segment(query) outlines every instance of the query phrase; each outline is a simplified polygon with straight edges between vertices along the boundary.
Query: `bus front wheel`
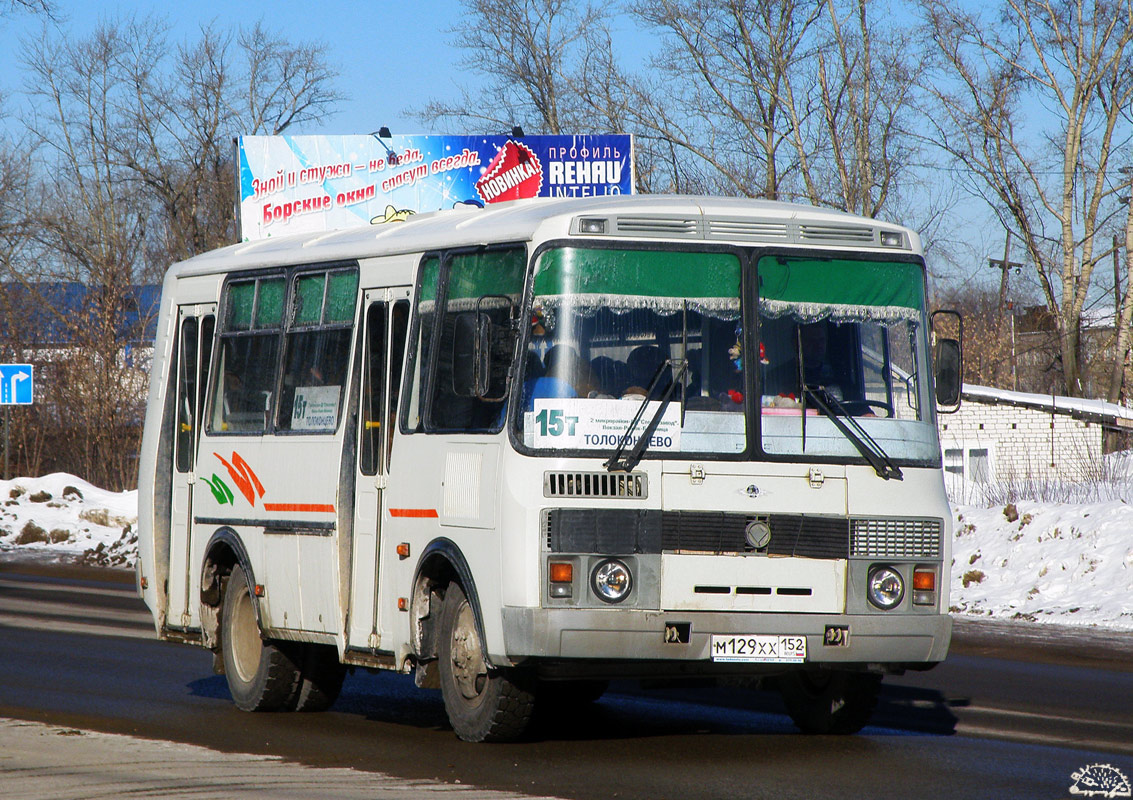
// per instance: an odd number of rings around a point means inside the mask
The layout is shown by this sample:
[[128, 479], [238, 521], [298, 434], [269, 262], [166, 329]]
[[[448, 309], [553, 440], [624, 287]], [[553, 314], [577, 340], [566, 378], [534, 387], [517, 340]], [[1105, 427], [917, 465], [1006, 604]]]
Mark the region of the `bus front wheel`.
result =
[[446, 591], [442, 608], [438, 655], [441, 688], [448, 718], [458, 738], [471, 742], [510, 741], [522, 736], [534, 713], [534, 683], [531, 676], [520, 670], [492, 668], [486, 661], [473, 607], [458, 584], [452, 582]]
[[295, 698], [300, 678], [300, 669], [290, 655], [278, 646], [262, 638], [256, 617], [249, 582], [243, 568], [237, 565], [230, 574], [224, 596], [221, 620], [221, 645], [227, 682], [236, 707], [246, 711], [272, 711], [284, 708]]
[[868, 723], [876, 705], [882, 677], [876, 674], [822, 669], [812, 670], [800, 670], [778, 677], [778, 687], [789, 715], [800, 730], [808, 734], [854, 734]]

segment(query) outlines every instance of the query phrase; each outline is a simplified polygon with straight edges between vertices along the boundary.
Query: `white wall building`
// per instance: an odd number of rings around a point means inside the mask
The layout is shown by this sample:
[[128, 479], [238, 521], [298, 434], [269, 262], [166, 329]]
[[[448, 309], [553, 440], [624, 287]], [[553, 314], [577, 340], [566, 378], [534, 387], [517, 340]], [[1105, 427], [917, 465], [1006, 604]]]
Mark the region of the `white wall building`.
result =
[[960, 410], [953, 414], [942, 414], [938, 417], [945, 470], [951, 495], [956, 498], [969, 494], [971, 489], [987, 483], [1030, 484], [1052, 481], [1085, 481], [1098, 477], [1101, 457], [1106, 452], [1105, 431], [1133, 431], [1133, 409], [1103, 401], [1009, 391], [965, 383]]

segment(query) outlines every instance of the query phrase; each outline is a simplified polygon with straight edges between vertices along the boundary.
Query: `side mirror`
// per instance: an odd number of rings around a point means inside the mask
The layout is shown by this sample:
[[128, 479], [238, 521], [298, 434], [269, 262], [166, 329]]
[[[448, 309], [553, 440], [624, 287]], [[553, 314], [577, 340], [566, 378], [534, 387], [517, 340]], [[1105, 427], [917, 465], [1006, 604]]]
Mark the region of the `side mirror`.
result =
[[933, 313], [931, 317], [934, 343], [933, 354], [936, 402], [940, 410], [945, 413], [951, 413], [958, 410], [961, 402], [962, 380], [962, 319], [958, 312], [947, 310], [940, 310]]
[[[453, 390], [457, 396], [474, 397], [491, 402], [498, 402], [506, 399], [511, 364], [517, 339], [516, 313], [515, 304], [509, 297], [497, 295], [484, 295], [477, 300], [476, 310], [458, 314], [454, 321], [452, 358]], [[507, 324], [495, 324], [488, 308], [496, 310], [507, 309]]]

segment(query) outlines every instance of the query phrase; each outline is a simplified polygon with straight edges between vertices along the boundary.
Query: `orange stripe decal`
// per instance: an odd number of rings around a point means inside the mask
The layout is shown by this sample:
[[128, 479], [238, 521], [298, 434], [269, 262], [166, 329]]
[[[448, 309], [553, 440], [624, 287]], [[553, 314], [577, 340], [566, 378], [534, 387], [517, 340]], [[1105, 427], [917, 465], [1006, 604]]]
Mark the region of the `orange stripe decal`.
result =
[[335, 513], [335, 508], [333, 504], [301, 503], [264, 503], [264, 507], [266, 511], [296, 512]]
[[389, 508], [390, 517], [415, 518], [439, 518], [438, 512], [434, 509], [395, 508]]

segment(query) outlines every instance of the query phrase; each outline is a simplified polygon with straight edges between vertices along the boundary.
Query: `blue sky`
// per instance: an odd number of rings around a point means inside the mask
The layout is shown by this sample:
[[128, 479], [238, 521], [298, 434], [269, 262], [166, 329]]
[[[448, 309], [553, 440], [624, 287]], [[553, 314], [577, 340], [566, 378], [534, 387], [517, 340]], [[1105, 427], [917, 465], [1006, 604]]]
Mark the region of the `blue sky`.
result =
[[[458, 0], [420, 0], [408, 3], [359, 3], [340, 0], [276, 0], [267, 3], [262, 0], [193, 0], [185, 3], [159, 4], [143, 2], [96, 2], [92, 0], [56, 0], [66, 28], [79, 37], [89, 34], [101, 19], [153, 12], [172, 23], [172, 39], [195, 39], [201, 25], [215, 21], [219, 27], [233, 29], [262, 20], [266, 27], [294, 41], [318, 40], [326, 44], [339, 74], [337, 89], [350, 98], [339, 105], [340, 112], [318, 129], [302, 132], [367, 133], [385, 124], [395, 133], [422, 133], [405, 112], [431, 99], [455, 97], [457, 79], [467, 81], [471, 76], [454, 72], [461, 54], [449, 44], [452, 37], [447, 31], [462, 19]], [[19, 88], [21, 76], [17, 57], [21, 38], [38, 33], [43, 21], [24, 14], [0, 19], [0, 90], [7, 94]]]
[[[479, 76], [458, 67], [462, 53], [451, 45], [453, 35], [447, 31], [464, 21], [460, 0], [417, 0], [406, 3], [360, 3], [343, 0], [195, 0], [185, 3], [159, 4], [135, 0], [54, 0], [63, 18], [61, 25], [77, 38], [89, 35], [101, 20], [153, 13], [172, 24], [171, 41], [196, 39], [201, 26], [214, 22], [219, 28], [233, 29], [259, 21], [293, 41], [319, 41], [327, 45], [332, 64], [339, 72], [335, 87], [347, 98], [338, 105], [338, 112], [321, 125], [292, 128], [289, 133], [369, 133], [384, 125], [396, 134], [431, 133], [411, 119], [410, 112], [433, 99], [456, 99], [462, 85], [473, 87]], [[0, 95], [9, 95], [1, 110], [14, 111], [19, 99], [13, 96], [24, 78], [18, 62], [21, 39], [38, 34], [44, 20], [24, 13], [0, 18]], [[622, 65], [632, 69], [644, 63], [658, 44], [657, 34], [639, 31], [624, 18], [615, 25], [616, 44]], [[983, 208], [970, 203], [966, 215], [983, 216]], [[1002, 242], [1002, 234], [996, 226], [993, 238]], [[12, 125], [11, 118], [0, 125]]]

